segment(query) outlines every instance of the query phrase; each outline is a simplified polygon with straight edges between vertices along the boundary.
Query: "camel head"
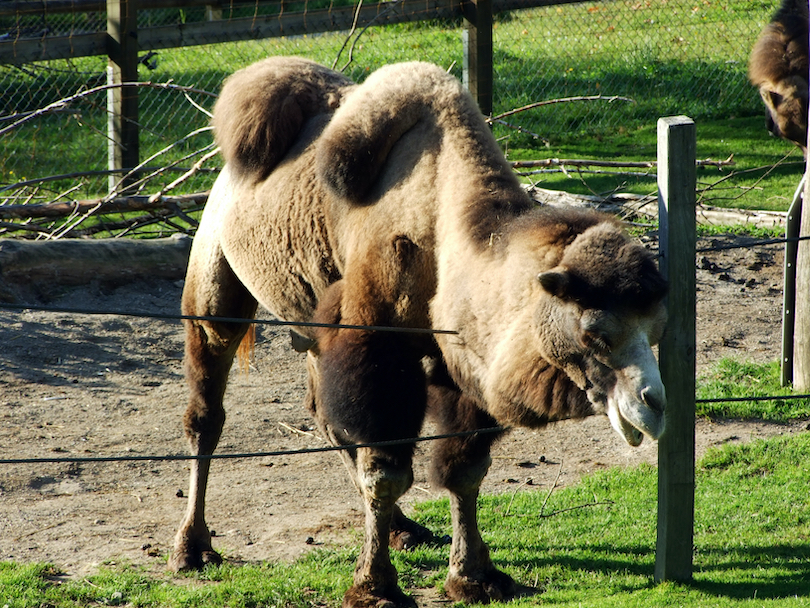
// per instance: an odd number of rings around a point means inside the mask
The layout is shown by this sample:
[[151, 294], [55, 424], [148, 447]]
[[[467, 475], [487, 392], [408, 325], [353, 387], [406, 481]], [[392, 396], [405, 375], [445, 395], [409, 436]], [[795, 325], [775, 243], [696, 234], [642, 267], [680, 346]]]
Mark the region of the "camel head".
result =
[[663, 334], [666, 317], [663, 300], [667, 288], [650, 253], [640, 245], [632, 241], [611, 222], [592, 226], [573, 241], [556, 267], [540, 273], [536, 278], [545, 294], [538, 312], [537, 327], [551, 328], [540, 333], [544, 356], [562, 369], [586, 394], [595, 412], [607, 414], [615, 430], [632, 446], [640, 445], [645, 435], [657, 440], [664, 431], [666, 395], [653, 349]]
[[752, 84], [758, 88], [766, 110], [766, 125], [771, 134], [796, 143], [807, 155], [808, 79], [808, 3], [804, 0], [784, 0], [769, 24], [763, 29], [752, 50], [749, 62], [749, 78]]

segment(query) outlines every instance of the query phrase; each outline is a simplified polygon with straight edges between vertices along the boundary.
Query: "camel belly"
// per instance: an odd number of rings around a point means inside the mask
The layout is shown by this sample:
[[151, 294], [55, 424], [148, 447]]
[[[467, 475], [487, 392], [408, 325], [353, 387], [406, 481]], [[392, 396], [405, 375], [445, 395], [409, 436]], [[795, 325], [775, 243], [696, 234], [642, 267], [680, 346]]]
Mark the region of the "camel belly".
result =
[[342, 278], [348, 282], [352, 300], [360, 310], [369, 308], [365, 298], [383, 299], [378, 304], [392, 311], [392, 316], [379, 322], [413, 326], [429, 326], [428, 302], [435, 291], [434, 232], [433, 208], [435, 197], [433, 158], [415, 153], [407, 137], [390, 155], [391, 162], [378, 179], [371, 199], [365, 204], [355, 204], [336, 198], [318, 178], [313, 157], [318, 125], [316, 123], [279, 166], [261, 183], [255, 186], [235, 185], [226, 208], [218, 213], [221, 231], [220, 244], [229, 264], [240, 280], [263, 306], [284, 320], [310, 321], [320, 298], [329, 285]]

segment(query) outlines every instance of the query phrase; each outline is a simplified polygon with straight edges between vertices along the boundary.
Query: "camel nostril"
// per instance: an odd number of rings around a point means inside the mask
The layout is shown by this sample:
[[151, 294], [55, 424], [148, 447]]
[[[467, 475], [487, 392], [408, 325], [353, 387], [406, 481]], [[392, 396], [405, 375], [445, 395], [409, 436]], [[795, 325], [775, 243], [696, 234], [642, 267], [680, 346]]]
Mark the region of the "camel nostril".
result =
[[657, 397], [654, 393], [652, 387], [646, 387], [640, 393], [641, 398], [648, 408], [656, 412], [663, 413], [665, 409], [665, 401]]

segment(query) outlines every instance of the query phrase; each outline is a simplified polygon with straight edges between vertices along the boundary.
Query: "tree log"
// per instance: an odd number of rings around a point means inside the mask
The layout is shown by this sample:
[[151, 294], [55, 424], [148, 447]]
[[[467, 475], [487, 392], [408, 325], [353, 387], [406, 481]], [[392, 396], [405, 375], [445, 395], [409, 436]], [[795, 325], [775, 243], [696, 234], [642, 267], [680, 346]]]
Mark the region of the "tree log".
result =
[[31, 241], [5, 239], [0, 241], [0, 282], [21, 284], [46, 282], [64, 285], [79, 285], [95, 280], [120, 283], [145, 278], [182, 279], [185, 275], [192, 238], [179, 235], [167, 238], [146, 240], [118, 239]]

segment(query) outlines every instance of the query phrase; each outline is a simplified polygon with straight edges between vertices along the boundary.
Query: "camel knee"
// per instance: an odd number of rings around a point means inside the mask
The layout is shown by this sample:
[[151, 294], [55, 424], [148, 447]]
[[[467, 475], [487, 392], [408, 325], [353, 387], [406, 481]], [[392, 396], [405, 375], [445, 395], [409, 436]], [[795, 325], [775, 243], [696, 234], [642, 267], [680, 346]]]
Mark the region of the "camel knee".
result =
[[201, 407], [192, 402], [188, 407], [184, 415], [183, 424], [185, 436], [198, 453], [212, 453], [216, 447], [224, 426], [226, 415], [223, 407]]
[[356, 463], [358, 484], [367, 504], [373, 504], [383, 509], [394, 509], [394, 503], [406, 492], [413, 482], [413, 475], [410, 458], [402, 458], [401, 455], [387, 454], [377, 450], [366, 448], [357, 449]]

